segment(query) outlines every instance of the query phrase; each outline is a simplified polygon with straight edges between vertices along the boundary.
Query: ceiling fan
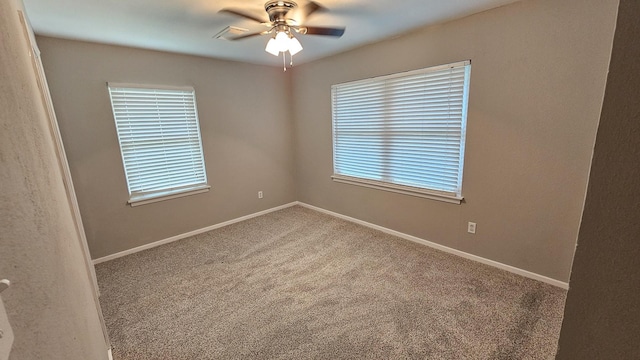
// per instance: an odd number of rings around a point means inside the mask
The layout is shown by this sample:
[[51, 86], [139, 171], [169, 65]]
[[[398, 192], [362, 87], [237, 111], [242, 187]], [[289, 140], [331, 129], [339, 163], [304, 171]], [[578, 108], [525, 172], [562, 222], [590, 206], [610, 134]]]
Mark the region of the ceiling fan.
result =
[[325, 27], [307, 26], [303, 25], [307, 18], [319, 10], [325, 9], [321, 5], [311, 0], [307, 1], [305, 5], [299, 7], [296, 2], [288, 0], [271, 0], [265, 3], [265, 10], [269, 17], [269, 21], [266, 21], [262, 18], [239, 9], [227, 8], [220, 10], [221, 13], [227, 13], [242, 17], [259, 23], [268, 27], [268, 30], [241, 35], [229, 40], [240, 40], [263, 35], [272, 35], [264, 50], [277, 57], [282, 51], [284, 60], [286, 52], [290, 53], [292, 66], [292, 57], [303, 49], [299, 41], [294, 37], [294, 33], [310, 35], [316, 35], [337, 37], [341, 37], [345, 31], [345, 27]]

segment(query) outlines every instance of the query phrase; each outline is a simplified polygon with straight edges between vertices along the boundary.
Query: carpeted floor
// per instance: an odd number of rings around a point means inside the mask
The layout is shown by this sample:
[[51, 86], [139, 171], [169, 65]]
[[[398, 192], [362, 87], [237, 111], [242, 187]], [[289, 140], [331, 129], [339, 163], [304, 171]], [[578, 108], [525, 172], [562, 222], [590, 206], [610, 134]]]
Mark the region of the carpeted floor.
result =
[[556, 351], [566, 292], [554, 287], [448, 254], [304, 208], [296, 206], [166, 245], [97, 265], [102, 307], [112, 343], [115, 360], [152, 359], [440, 359], [553, 359]]

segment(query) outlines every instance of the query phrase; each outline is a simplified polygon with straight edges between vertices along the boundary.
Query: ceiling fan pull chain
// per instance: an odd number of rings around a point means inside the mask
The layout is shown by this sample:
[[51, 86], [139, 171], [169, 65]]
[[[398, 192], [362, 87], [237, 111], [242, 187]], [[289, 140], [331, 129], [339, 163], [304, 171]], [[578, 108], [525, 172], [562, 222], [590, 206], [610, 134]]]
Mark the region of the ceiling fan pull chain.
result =
[[290, 54], [290, 67], [293, 67], [293, 54]]
[[286, 52], [283, 52], [283, 71], [285, 72], [287, 71], [286, 66]]

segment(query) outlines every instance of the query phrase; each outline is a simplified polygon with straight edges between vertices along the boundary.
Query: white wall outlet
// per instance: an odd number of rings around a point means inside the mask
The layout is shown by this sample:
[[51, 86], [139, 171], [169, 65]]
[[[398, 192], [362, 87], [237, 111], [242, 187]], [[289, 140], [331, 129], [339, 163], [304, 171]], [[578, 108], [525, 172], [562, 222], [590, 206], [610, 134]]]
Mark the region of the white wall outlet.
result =
[[468, 230], [467, 228], [468, 233], [475, 234], [476, 232], [476, 226], [477, 226], [475, 222], [468, 222]]
[[261, 199], [263, 198], [263, 193], [262, 191], [258, 191], [258, 198]]

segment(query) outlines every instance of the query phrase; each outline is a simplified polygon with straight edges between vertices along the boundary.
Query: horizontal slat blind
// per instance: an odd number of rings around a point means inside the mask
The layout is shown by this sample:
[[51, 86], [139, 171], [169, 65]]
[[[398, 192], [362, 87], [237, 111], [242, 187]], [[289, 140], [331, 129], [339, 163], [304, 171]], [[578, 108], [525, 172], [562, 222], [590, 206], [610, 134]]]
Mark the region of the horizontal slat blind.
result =
[[167, 192], [173, 190], [186, 189], [199, 185], [206, 185], [207, 182], [196, 105], [194, 89], [157, 89], [120, 86], [109, 84], [109, 91], [130, 195], [133, 196]]
[[334, 150], [334, 175], [365, 179], [369, 185], [371, 181], [387, 185], [395, 185], [436, 191], [454, 197], [461, 197], [461, 186], [464, 150], [470, 61], [337, 85], [332, 86], [332, 99]]

